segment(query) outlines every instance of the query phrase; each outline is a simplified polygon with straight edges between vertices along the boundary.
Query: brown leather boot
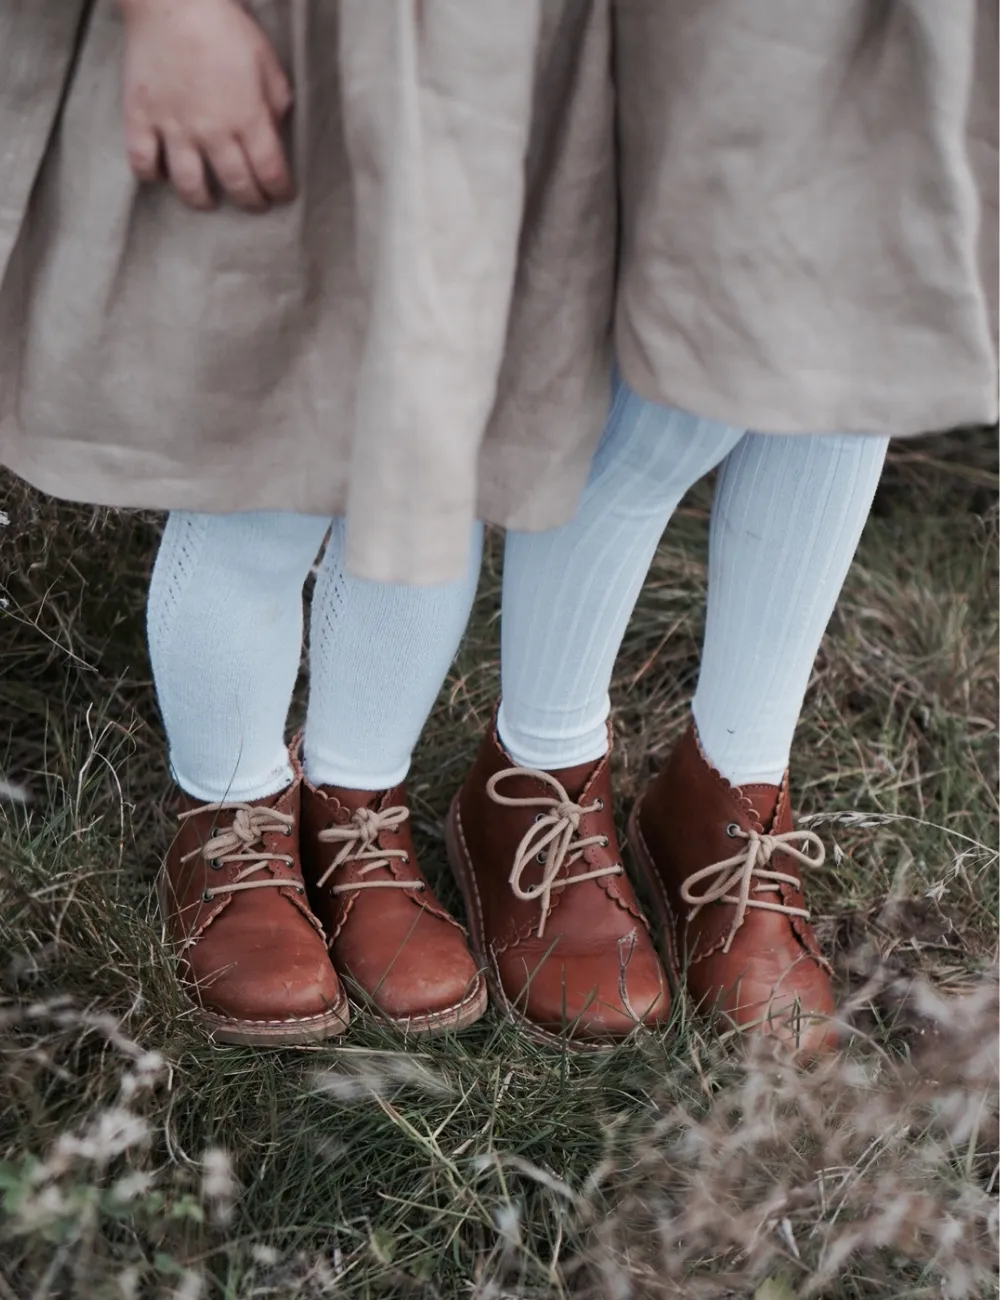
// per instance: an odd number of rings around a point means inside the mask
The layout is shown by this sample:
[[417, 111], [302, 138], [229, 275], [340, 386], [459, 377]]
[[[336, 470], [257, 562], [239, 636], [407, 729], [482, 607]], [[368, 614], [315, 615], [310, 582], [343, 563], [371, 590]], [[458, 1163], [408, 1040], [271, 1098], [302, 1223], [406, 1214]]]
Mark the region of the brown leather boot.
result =
[[304, 869], [313, 904], [328, 933], [331, 956], [338, 971], [380, 1015], [409, 1034], [430, 1034], [465, 1028], [481, 1018], [488, 1004], [487, 986], [469, 950], [463, 927], [439, 904], [419, 866], [412, 840], [405, 787], [383, 792], [354, 791], [330, 786], [318, 788], [304, 783], [302, 838]]
[[820, 866], [824, 860], [823, 844], [813, 832], [794, 830], [787, 777], [781, 787], [760, 784], [734, 788], [707, 762], [693, 724], [678, 744], [664, 768], [637, 803], [630, 820], [629, 841], [657, 906], [670, 966], [679, 981], [682, 971], [691, 997], [703, 1009], [721, 1016], [727, 1024], [775, 1036], [808, 1056], [834, 1048], [836, 1037], [830, 1018], [836, 1010], [829, 968], [817, 945], [803, 897], [800, 866]]
[[474, 951], [487, 968], [495, 1002], [538, 1037], [567, 1033], [578, 1045], [607, 1047], [641, 1026], [652, 1027], [668, 1020], [670, 1003], [668, 985], [646, 923], [622, 864], [613, 817], [609, 758], [578, 768], [552, 773], [517, 768], [500, 743], [494, 725], [485, 738], [476, 763], [452, 806], [447, 828], [449, 856], [464, 895]]
[[181, 960], [181, 975], [195, 1007], [196, 1018], [218, 1041], [255, 1045], [303, 1044], [337, 1035], [348, 1026], [347, 997], [330, 962], [322, 927], [309, 909], [299, 859], [299, 807], [301, 782], [298, 778], [289, 789], [268, 799], [234, 804], [202, 804], [182, 795], [179, 829], [158, 881], [161, 911], [169, 938], [176, 944]]

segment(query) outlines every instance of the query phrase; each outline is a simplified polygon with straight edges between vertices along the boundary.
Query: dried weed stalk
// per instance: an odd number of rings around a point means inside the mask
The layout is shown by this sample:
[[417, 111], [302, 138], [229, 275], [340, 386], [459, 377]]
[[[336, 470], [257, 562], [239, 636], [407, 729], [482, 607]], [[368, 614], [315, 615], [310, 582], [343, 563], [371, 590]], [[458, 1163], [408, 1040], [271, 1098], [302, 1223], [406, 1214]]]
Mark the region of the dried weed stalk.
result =
[[[862, 1296], [984, 1297], [996, 1293], [997, 1232], [997, 987], [992, 981], [959, 998], [944, 998], [923, 982], [892, 985], [878, 992], [913, 1022], [912, 1050], [896, 1061], [864, 1044], [808, 1072], [757, 1045], [734, 1081], [713, 1094], [701, 1115], [675, 1103], [604, 1176], [606, 1200], [588, 1206], [590, 1238], [581, 1262], [583, 1296], [612, 1300], [753, 1296], [758, 1285], [773, 1296], [817, 1296], [853, 1278]], [[875, 991], [868, 986], [856, 1000], [860, 1007]]]

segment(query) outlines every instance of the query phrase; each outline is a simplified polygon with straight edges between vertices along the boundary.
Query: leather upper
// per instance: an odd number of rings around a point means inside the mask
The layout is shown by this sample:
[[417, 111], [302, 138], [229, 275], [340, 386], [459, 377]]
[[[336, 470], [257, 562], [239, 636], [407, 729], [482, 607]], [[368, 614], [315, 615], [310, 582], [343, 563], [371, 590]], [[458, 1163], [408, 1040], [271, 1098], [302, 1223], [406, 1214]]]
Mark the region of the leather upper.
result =
[[479, 974], [462, 926], [441, 906], [421, 869], [413, 843], [405, 785], [385, 792], [356, 791], [331, 787], [315, 787], [304, 784], [302, 828], [305, 871], [313, 906], [329, 935], [330, 951], [335, 967], [389, 1018], [402, 1021], [454, 1012], [472, 993]]
[[[514, 764], [491, 729], [455, 805], [453, 817], [464, 865], [464, 889], [474, 915], [472, 931], [490, 959], [507, 1001], [532, 1022], [552, 1031], [570, 1027], [578, 1037], [624, 1037], [640, 1023], [661, 1023], [668, 1018], [670, 1001], [666, 979], [645, 919], [623, 865], [614, 820], [609, 757], [587, 767], [582, 783], [580, 769], [550, 774], [566, 796], [541, 775], [524, 769], [503, 776]], [[518, 898], [511, 886], [512, 871], [524, 852], [556, 831], [562, 813], [571, 821], [570, 850], [552, 885], [549, 915], [543, 916], [544, 896]], [[547, 860], [557, 841], [552, 838], [516, 877], [520, 892], [531, 895], [545, 881]], [[578, 852], [572, 844], [591, 841]], [[601, 873], [581, 881], [573, 877]], [[568, 787], [580, 790], [571, 798]]]
[[[802, 882], [802, 865], [792, 851], [810, 853], [810, 836], [794, 830], [787, 775], [781, 787], [768, 785], [731, 786], [707, 761], [692, 725], [676, 747], [666, 765], [641, 798], [636, 821], [645, 856], [651, 861], [671, 923], [670, 946], [695, 1002], [741, 1026], [755, 1025], [810, 1050], [833, 1046], [834, 1030], [824, 1020], [836, 1011], [829, 968], [819, 948], [807, 914]], [[711, 867], [742, 857], [757, 847], [755, 869], [743, 871], [749, 903], [741, 919], [739, 905], [722, 899], [697, 901], [730, 878], [730, 897], [739, 898], [741, 863], [713, 872]]]
[[[268, 799], [226, 806], [203, 805], [183, 794], [179, 799], [180, 827], [164, 863], [162, 887], [166, 929], [181, 958], [182, 975], [202, 1007], [228, 1020], [296, 1020], [323, 1015], [343, 1000], [342, 988], [329, 960], [322, 927], [309, 908], [300, 862], [298, 828], [300, 785], [298, 780], [286, 790]], [[224, 852], [213, 852], [213, 845], [221, 845]]]

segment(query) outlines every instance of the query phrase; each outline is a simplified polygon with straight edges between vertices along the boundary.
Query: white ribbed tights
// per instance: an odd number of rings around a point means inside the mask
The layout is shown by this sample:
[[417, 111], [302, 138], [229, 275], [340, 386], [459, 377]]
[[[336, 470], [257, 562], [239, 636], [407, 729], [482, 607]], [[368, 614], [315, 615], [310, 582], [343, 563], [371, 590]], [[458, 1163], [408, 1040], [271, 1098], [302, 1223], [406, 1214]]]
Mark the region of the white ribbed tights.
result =
[[518, 764], [552, 770], [596, 759], [606, 751], [611, 673], [626, 627], [659, 540], [681, 498], [697, 480], [722, 462], [711, 520], [708, 607], [702, 666], [693, 708], [703, 746], [714, 765], [733, 783], [780, 782], [816, 654], [859, 540], [881, 472], [888, 439], [854, 434], [778, 436], [749, 434], [644, 400], [619, 381], [581, 509], [570, 525], [544, 534], [508, 534], [503, 592], [501, 738]]

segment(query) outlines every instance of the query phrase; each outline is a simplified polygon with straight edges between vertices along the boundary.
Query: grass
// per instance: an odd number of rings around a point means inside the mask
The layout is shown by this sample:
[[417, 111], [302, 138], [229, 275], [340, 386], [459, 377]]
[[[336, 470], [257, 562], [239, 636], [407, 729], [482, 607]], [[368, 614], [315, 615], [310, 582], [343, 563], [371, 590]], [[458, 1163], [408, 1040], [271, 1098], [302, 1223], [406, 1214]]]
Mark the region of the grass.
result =
[[[144, 592], [158, 521], [54, 504], [7, 480], [0, 550], [6, 605], [0, 642], [0, 704], [8, 733], [0, 757], [0, 1091], [0, 1298], [127, 1297], [601, 1297], [978, 1297], [996, 1294], [997, 531], [995, 433], [949, 436], [895, 447], [861, 550], [817, 663], [792, 763], [800, 813], [832, 849], [809, 891], [855, 1037], [842, 1059], [804, 1075], [760, 1052], [736, 1057], [680, 1007], [670, 1031], [597, 1059], [546, 1052], [491, 1017], [467, 1034], [408, 1049], [360, 1016], [339, 1045], [268, 1053], [208, 1046], [186, 1021], [169, 960], [163, 955], [149, 886], [172, 830], [168, 786], [143, 637]], [[617, 667], [616, 761], [622, 814], [679, 732], [695, 678], [704, 593], [707, 486], [687, 499], [658, 556]], [[426, 867], [443, 876], [442, 814], [473, 753], [497, 689], [498, 551], [489, 553], [471, 632], [415, 760], [414, 815]]]

